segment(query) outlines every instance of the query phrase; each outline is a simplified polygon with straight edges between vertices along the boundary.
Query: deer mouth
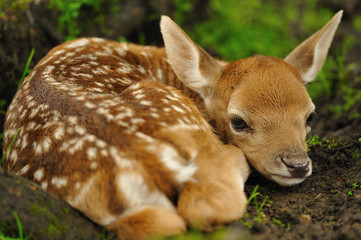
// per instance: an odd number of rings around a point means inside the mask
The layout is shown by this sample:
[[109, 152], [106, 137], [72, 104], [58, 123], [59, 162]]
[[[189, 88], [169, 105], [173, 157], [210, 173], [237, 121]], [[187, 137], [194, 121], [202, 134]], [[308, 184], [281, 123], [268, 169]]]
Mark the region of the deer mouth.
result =
[[307, 178], [305, 177], [301, 177], [303, 178], [298, 177], [286, 176], [277, 174], [273, 174], [269, 177], [274, 181], [283, 186], [291, 186], [299, 184], [305, 180]]

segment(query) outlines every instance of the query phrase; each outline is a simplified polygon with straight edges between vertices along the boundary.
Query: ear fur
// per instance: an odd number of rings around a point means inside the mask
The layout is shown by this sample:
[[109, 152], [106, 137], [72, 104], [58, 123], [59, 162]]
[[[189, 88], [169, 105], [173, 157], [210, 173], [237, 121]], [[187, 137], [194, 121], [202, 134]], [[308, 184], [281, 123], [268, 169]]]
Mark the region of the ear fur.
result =
[[162, 35], [164, 40], [165, 46], [169, 61], [178, 78], [187, 86], [198, 93], [206, 100], [209, 94], [209, 90], [212, 86], [215, 79], [218, 78], [221, 73], [221, 64], [200, 47], [191, 40], [182, 29], [167, 16], [162, 16], [160, 24]]
[[307, 39], [294, 49], [284, 60], [298, 71], [305, 84], [314, 80], [316, 76], [321, 69], [327, 56], [327, 54], [334, 36], [336, 30], [341, 20], [342, 15], [344, 11], [341, 10], [322, 28]]

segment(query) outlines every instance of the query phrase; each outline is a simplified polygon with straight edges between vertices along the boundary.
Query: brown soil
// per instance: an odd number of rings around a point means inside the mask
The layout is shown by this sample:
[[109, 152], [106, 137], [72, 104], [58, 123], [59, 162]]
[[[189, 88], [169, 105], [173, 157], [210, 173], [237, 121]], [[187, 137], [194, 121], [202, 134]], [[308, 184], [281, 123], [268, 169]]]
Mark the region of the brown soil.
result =
[[265, 202], [260, 214], [257, 214], [257, 208], [253, 199], [249, 204], [247, 217], [240, 223], [235, 224], [231, 227], [244, 229], [246, 225], [251, 226], [250, 232], [255, 239], [308, 239], [358, 239], [361, 235], [361, 158], [357, 154], [360, 150], [361, 144], [359, 135], [349, 140], [332, 141], [332, 144], [326, 143], [322, 146], [312, 146], [309, 155], [313, 162], [313, 174], [300, 185], [292, 187], [282, 187], [258, 175], [251, 176], [246, 185], [246, 190], [250, 195], [255, 187], [259, 185], [258, 192], [262, 193], [256, 197], [258, 206]]

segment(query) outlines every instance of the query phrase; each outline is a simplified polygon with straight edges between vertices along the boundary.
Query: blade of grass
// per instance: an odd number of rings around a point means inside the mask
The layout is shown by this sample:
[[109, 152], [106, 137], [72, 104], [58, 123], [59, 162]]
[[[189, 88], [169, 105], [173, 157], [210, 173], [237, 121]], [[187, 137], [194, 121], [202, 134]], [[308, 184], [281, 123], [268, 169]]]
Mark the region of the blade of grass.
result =
[[251, 194], [247, 202], [247, 205], [250, 203], [253, 198], [257, 197], [260, 193], [258, 192], [257, 191], [259, 187], [259, 185], [256, 185]]
[[10, 144], [6, 150], [6, 151], [1, 160], [0, 161], [0, 166], [1, 166], [3, 161], [8, 153], [15, 140], [15, 139], [17, 136], [20, 130], [20, 128], [18, 129], [17, 130]]
[[13, 214], [17, 223], [18, 228], [19, 232], [19, 238], [22, 239], [23, 239], [23, 232], [22, 225], [18, 216], [17, 212], [15, 211], [13, 211]]
[[20, 220], [18, 215], [16, 211], [13, 211], [13, 214], [15, 218], [18, 228], [19, 234], [19, 238], [13, 239], [16, 240], [26, 240], [30, 239], [31, 235], [31, 234], [28, 236], [24, 238], [23, 235], [23, 228]]
[[34, 49], [32, 49], [27, 61], [26, 65], [24, 69], [23, 74], [18, 84], [18, 88], [21, 85], [24, 79], [29, 72], [29, 66], [33, 57], [34, 53]]

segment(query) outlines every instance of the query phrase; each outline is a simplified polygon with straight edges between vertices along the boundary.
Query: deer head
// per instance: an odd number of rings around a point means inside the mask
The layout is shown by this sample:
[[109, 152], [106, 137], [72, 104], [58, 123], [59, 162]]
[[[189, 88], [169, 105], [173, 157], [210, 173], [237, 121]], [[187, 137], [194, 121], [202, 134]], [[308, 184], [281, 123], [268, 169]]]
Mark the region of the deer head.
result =
[[201, 95], [207, 108], [207, 114], [215, 123], [216, 130], [224, 141], [235, 145], [242, 149], [251, 165], [264, 175], [282, 185], [288, 186], [300, 183], [312, 173], [312, 163], [307, 154], [306, 136], [311, 130], [310, 123], [314, 113], [315, 107], [304, 85], [314, 80], [325, 60], [335, 32], [343, 15], [341, 10], [322, 28], [299, 45], [283, 60], [279, 58], [257, 55], [228, 64], [214, 59], [188, 37], [170, 18], [163, 16], [161, 22], [161, 29], [169, 61], [178, 78], [188, 87]]

